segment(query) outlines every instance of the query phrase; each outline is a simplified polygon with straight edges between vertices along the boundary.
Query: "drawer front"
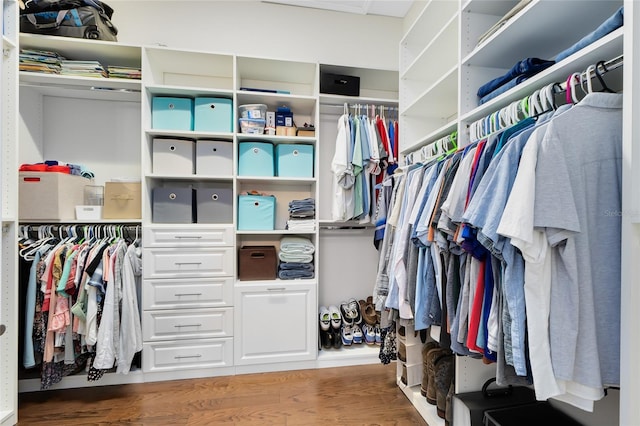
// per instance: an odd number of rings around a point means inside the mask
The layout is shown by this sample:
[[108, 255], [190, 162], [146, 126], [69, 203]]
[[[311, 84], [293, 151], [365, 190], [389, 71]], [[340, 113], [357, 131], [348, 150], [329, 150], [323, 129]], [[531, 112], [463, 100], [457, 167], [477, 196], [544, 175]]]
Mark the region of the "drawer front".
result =
[[143, 310], [149, 310], [191, 308], [220, 307], [233, 305], [233, 278], [215, 278], [176, 280], [169, 279], [143, 280]]
[[210, 248], [206, 249], [188, 248], [182, 249], [178, 248], [170, 249], [157, 248], [144, 250], [143, 260], [144, 270], [144, 278], [188, 278], [234, 276], [234, 255], [233, 248]]
[[143, 320], [143, 341], [155, 341], [183, 339], [223, 337], [233, 336], [233, 308], [219, 308], [218, 309], [196, 310], [191, 309], [156, 311], [144, 311], [142, 316]]
[[189, 341], [144, 343], [142, 355], [143, 372], [155, 372], [172, 371], [184, 369], [210, 368], [221, 367], [229, 367], [233, 365], [233, 338], [223, 338], [221, 339], [204, 339]]
[[214, 227], [144, 227], [143, 232], [143, 247], [190, 247], [233, 246], [234, 240], [233, 226], [216, 226]]

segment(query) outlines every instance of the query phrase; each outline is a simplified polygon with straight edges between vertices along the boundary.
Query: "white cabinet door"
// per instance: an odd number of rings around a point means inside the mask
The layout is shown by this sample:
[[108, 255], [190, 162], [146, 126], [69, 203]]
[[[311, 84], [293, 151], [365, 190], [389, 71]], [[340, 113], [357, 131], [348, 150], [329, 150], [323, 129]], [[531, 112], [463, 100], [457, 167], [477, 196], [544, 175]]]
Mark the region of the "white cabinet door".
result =
[[316, 283], [287, 283], [278, 281], [256, 284], [236, 284], [235, 295], [235, 318], [234, 347], [235, 365], [245, 365], [310, 360], [316, 359], [317, 353], [317, 328]]

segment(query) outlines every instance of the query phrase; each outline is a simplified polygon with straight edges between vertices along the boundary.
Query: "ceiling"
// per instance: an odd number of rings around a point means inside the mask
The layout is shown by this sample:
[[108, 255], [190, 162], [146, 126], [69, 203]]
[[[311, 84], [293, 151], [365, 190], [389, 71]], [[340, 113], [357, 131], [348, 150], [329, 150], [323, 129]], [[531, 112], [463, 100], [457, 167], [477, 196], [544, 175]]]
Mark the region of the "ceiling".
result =
[[340, 1], [322, 0], [266, 0], [264, 2], [319, 9], [367, 15], [379, 15], [393, 17], [403, 18], [413, 3], [413, 0], [344, 0]]

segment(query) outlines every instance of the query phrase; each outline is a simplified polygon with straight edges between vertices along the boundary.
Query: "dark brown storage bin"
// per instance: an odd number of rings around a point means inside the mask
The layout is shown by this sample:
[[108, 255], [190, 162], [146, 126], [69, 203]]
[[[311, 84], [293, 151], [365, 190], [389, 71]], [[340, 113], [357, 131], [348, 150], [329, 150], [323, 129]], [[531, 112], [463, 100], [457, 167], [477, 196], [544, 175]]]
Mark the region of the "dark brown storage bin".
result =
[[238, 266], [238, 274], [239, 280], [247, 281], [252, 280], [272, 280], [277, 278], [277, 268], [278, 264], [275, 246], [247, 246], [239, 249]]

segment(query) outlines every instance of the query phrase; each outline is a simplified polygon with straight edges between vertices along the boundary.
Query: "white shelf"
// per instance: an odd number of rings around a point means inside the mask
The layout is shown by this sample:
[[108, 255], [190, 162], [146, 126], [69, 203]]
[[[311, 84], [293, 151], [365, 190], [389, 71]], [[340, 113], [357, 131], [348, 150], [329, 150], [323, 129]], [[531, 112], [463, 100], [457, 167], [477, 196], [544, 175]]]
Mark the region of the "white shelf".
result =
[[462, 13], [476, 13], [480, 14], [493, 15], [501, 18], [518, 3], [518, 0], [493, 0], [489, 1], [483, 0], [468, 0], [462, 4]]
[[318, 357], [317, 361], [320, 368], [326, 368], [349, 365], [376, 364], [380, 363], [379, 355], [380, 349], [380, 345], [368, 345], [364, 343], [360, 344], [353, 344], [350, 346], [343, 346], [339, 349], [322, 349], [318, 351]]
[[53, 51], [58, 53], [68, 59], [79, 60], [98, 60], [103, 66], [114, 65], [137, 67], [141, 67], [141, 48], [138, 46], [132, 46], [124, 44], [98, 40], [91, 40], [78, 38], [49, 36], [42, 35], [21, 33], [19, 42], [20, 48]]
[[32, 88], [46, 95], [61, 97], [72, 97], [88, 99], [100, 99], [124, 101], [140, 102], [141, 92], [141, 84], [140, 80], [132, 80], [112, 78], [99, 78], [40, 73], [21, 71], [19, 74], [19, 80], [20, 86]]
[[417, 80], [429, 82], [433, 81], [445, 71], [457, 64], [458, 58], [457, 50], [449, 48], [449, 44], [453, 39], [457, 45], [458, 35], [458, 17], [457, 14], [451, 18], [418, 55], [414, 61], [400, 74], [400, 79]]
[[316, 278], [306, 279], [299, 279], [283, 280], [278, 278], [273, 280], [250, 280], [246, 281], [238, 280], [235, 281], [236, 286], [249, 285], [271, 285], [276, 286], [281, 285], [285, 285], [306, 284], [304, 285], [312, 284], [316, 284], [317, 282]]
[[148, 93], [155, 96], [183, 96], [194, 97], [205, 96], [216, 97], [233, 98], [233, 90], [218, 89], [214, 89], [202, 87], [178, 86], [174, 85], [146, 85], [145, 87]]
[[411, 104], [405, 109], [400, 111], [400, 115], [409, 116], [440, 118], [446, 118], [456, 113], [458, 106], [458, 98], [457, 94], [458, 90], [458, 67], [456, 65], [444, 74], [439, 80], [426, 90]]
[[393, 107], [398, 105], [398, 101], [397, 97], [393, 98], [365, 97], [359, 96], [358, 97], [350, 96], [327, 94], [320, 94], [319, 99], [320, 105], [342, 105], [345, 103], [350, 104], [368, 104], [389, 106]]
[[157, 129], [148, 129], [144, 132], [150, 136], [162, 136], [182, 138], [197, 139], [202, 138], [232, 140], [234, 134], [230, 132], [212, 132], [190, 131], [169, 130]]
[[426, 398], [420, 393], [420, 385], [410, 387], [403, 384], [398, 377], [397, 382], [398, 386], [427, 423], [430, 426], [444, 426], [444, 420], [437, 415], [437, 407], [426, 402]]
[[251, 176], [237, 176], [238, 183], [260, 183], [260, 182], [273, 184], [282, 183], [286, 183], [297, 184], [301, 183], [312, 184], [316, 182], [316, 178], [295, 178], [279, 177], [275, 176], [273, 177]]
[[[448, 21], [458, 12], [458, 2], [452, 1], [446, 1], [430, 0], [426, 5], [420, 14], [400, 42], [401, 49], [410, 49], [415, 44], [423, 46], [426, 40], [432, 40], [437, 32], [442, 28], [440, 24]], [[411, 60], [412, 55], [408, 53], [407, 57]], [[401, 68], [403, 64], [401, 59]]]
[[[137, 369], [130, 372], [126, 375], [114, 373], [105, 373], [103, 377], [96, 382], [88, 381], [86, 374], [78, 374], [64, 377], [62, 381], [52, 386], [51, 389], [56, 389], [79, 388], [109, 385], [123, 384], [140, 383], [144, 382], [144, 376], [141, 369]], [[29, 392], [41, 390], [41, 379], [36, 378], [34, 379], [25, 379], [19, 380], [19, 392]]]
[[572, 72], [580, 72], [584, 70], [590, 65], [604, 59], [612, 59], [622, 53], [624, 28], [620, 28], [586, 47], [580, 51], [529, 79], [490, 101], [460, 116], [460, 122], [469, 123], [486, 116], [511, 102], [529, 95], [537, 89], [556, 82], [563, 82]]
[[261, 135], [251, 134], [237, 134], [237, 138], [239, 142], [246, 141], [256, 141], [254, 140], [268, 141], [274, 143], [290, 143], [313, 144], [318, 140], [314, 137], [290, 136]]
[[[237, 99], [238, 105], [249, 104], [266, 104], [269, 111], [275, 111], [277, 107], [286, 106], [290, 108], [294, 115], [294, 120], [297, 114], [310, 114], [314, 111], [316, 104], [316, 97], [312, 96], [302, 96], [290, 94], [283, 94], [262, 92], [244, 91], [237, 91]], [[300, 126], [304, 123], [296, 123]]]
[[283, 235], [312, 235], [316, 233], [316, 231], [305, 232], [286, 230], [272, 230], [268, 231], [252, 230], [237, 230], [236, 233], [238, 235], [276, 235], [274, 236]]
[[[553, 59], [559, 53], [572, 45], [598, 26], [621, 6], [621, 1], [590, 2], [588, 7], [575, 7], [575, 3], [563, 1], [534, 0], [500, 29], [481, 44], [462, 60], [462, 65], [489, 67], [510, 69], [516, 62], [528, 57], [535, 57], [545, 59]], [[541, 30], [542, 22], [546, 30]]]
[[224, 176], [202, 175], [195, 174], [185, 175], [178, 175], [156, 174], [149, 174], [145, 176], [151, 179], [174, 180], [202, 181], [232, 181], [234, 177], [230, 176]]
[[425, 136], [417, 140], [417, 142], [409, 147], [400, 152], [404, 155], [415, 152], [421, 148], [451, 133], [457, 129], [458, 124], [458, 120], [455, 119]]
[[141, 224], [143, 219], [111, 219], [89, 220], [75, 220], [58, 220], [36, 221], [20, 221], [20, 224], [72, 224], [92, 224], [99, 225], [106, 224], [104, 225], [113, 224]]

